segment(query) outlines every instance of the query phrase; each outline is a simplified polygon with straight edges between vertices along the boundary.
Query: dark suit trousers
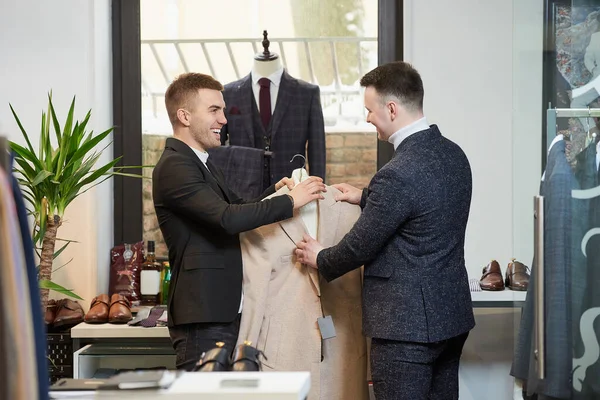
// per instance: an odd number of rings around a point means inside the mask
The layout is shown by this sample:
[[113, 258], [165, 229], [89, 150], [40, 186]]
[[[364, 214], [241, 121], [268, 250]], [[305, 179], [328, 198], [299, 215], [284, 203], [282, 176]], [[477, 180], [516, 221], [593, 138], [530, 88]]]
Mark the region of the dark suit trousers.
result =
[[198, 323], [178, 325], [173, 327], [169, 327], [170, 338], [174, 349], [176, 353], [176, 368], [191, 371], [199, 360], [204, 352], [217, 347], [216, 342], [224, 342], [226, 348], [233, 352], [237, 341], [239, 330], [241, 313], [240, 313], [232, 323]]
[[372, 375], [376, 400], [458, 400], [458, 375], [459, 363], [463, 347], [468, 335], [466, 333], [450, 339], [433, 343], [422, 343], [397, 341], [373, 338], [371, 349], [371, 361]]

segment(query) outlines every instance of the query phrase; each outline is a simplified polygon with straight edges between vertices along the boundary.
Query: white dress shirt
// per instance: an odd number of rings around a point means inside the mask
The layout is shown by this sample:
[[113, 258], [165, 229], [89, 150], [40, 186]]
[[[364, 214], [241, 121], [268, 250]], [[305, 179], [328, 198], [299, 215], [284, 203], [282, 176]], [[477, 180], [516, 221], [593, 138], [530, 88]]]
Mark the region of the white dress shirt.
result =
[[424, 117], [402, 128], [390, 136], [388, 140], [394, 146], [394, 150], [396, 150], [402, 141], [411, 135], [417, 132], [429, 129], [430, 127], [425, 117]]
[[259, 75], [256, 71], [252, 70], [251, 74], [252, 82], [252, 88], [256, 104], [260, 113], [260, 102], [259, 102], [260, 84], [257, 82], [263, 77], [267, 78], [271, 81], [270, 88], [271, 110], [271, 115], [273, 115], [275, 109], [278, 92], [283, 72], [283, 67], [268, 76], [263, 76]]
[[[209, 154], [207, 153], [191, 147], [191, 148], [198, 157], [202, 162], [207, 169], [212, 174], [206, 163], [209, 156]], [[238, 313], [242, 313], [243, 299], [244, 297], [243, 292], [243, 288], [242, 291], [239, 309]]]

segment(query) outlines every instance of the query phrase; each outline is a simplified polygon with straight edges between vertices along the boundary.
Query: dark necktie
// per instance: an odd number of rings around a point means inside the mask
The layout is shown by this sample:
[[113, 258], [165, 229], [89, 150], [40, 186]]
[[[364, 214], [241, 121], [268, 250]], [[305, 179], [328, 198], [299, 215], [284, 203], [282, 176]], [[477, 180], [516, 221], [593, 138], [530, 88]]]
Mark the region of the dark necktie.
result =
[[150, 312], [149, 316], [145, 319], [140, 322], [140, 325], [144, 327], [155, 327], [158, 319], [159, 319], [165, 310], [165, 308], [163, 307], [157, 306], [159, 307], [154, 307]]
[[259, 99], [260, 116], [263, 126], [266, 130], [269, 124], [271, 117], [271, 106], [270, 85], [271, 81], [267, 78], [261, 78], [258, 82], [260, 86]]

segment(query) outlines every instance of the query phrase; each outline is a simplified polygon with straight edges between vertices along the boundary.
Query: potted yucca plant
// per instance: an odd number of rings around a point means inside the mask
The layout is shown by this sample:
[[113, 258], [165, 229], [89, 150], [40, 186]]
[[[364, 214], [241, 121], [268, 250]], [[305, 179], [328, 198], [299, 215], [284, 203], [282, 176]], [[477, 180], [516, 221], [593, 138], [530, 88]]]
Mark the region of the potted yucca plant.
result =
[[[46, 306], [50, 289], [71, 297], [83, 300], [70, 290], [52, 282], [53, 261], [72, 241], [57, 238], [57, 230], [61, 226], [66, 208], [77, 197], [116, 174], [125, 176], [142, 177], [138, 175], [121, 173], [122, 167], [114, 168], [121, 156], [97, 168], [96, 163], [108, 145], [100, 150], [95, 150], [96, 146], [112, 132], [112, 127], [97, 135], [86, 131], [91, 114], [90, 109], [82, 121], [74, 121], [75, 96], [73, 99], [66, 119], [62, 128], [56, 115], [52, 101], [52, 94], [48, 93], [48, 111], [42, 113], [40, 139], [37, 151], [33, 147], [29, 136], [20, 121], [11, 104], [10, 108], [26, 142], [26, 147], [10, 141], [11, 150], [15, 153], [13, 170], [16, 174], [30, 213], [34, 216], [33, 240], [39, 259], [38, 276], [43, 310]], [[63, 241], [63, 245], [55, 252], [57, 240]], [[51, 129], [55, 132], [53, 141], [50, 133]]]

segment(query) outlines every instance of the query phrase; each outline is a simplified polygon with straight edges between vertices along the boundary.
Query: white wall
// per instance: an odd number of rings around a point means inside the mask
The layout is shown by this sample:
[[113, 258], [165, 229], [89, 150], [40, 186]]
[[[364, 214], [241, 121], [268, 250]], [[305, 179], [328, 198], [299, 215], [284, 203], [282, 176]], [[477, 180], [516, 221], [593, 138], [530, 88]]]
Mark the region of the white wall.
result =
[[[540, 175], [542, 62], [542, 3], [531, 1], [488, 1], [460, 0], [449, 2], [434, 0], [405, 0], [405, 60], [411, 62], [422, 73], [425, 89], [425, 113], [429, 122], [438, 124], [443, 134], [461, 145], [470, 160], [473, 173], [473, 196], [466, 241], [466, 262], [470, 278], [479, 278], [483, 267], [493, 259], [499, 260], [503, 273], [512, 256], [530, 265], [533, 253], [532, 199], [538, 188]], [[513, 397], [514, 381], [509, 374], [520, 313], [511, 309], [476, 309], [476, 328], [471, 333], [464, 350], [460, 373], [462, 400], [504, 400]]]
[[512, 196], [512, 120], [512, 2], [495, 2], [464, 0], [453, 2], [441, 2], [433, 0], [419, 1], [410, 1], [410, 31], [405, 32], [409, 45], [410, 54], [405, 54], [405, 60], [411, 62], [421, 73], [425, 88], [424, 108], [429, 123], [438, 124], [443, 134], [460, 145], [468, 156], [473, 174], [473, 196], [466, 241], [466, 261], [469, 272], [473, 277], [480, 276], [482, 268], [494, 257], [504, 266], [512, 255]]
[[[39, 137], [41, 111], [47, 107], [47, 93], [52, 89], [57, 115], [64, 121], [72, 96], [77, 95], [76, 114], [80, 120], [88, 110], [92, 109], [91, 129], [99, 133], [112, 125], [112, 106], [110, 0], [63, 0], [50, 2], [30, 0], [11, 1], [3, 0], [0, 15], [0, 133], [17, 142], [25, 143], [11, 114], [8, 103], [12, 104], [26, 129], [34, 138], [34, 147]], [[80, 241], [70, 245], [60, 258], [63, 263], [73, 259], [71, 263], [57, 272], [54, 276], [59, 283], [74, 290], [86, 300], [82, 303], [87, 310], [89, 301], [101, 290], [107, 288], [108, 250], [112, 246], [113, 234], [112, 204], [113, 200], [112, 182], [110, 180], [76, 200], [67, 210], [64, 225], [58, 230], [58, 237]], [[113, 151], [110, 147], [99, 162], [108, 162]]]

